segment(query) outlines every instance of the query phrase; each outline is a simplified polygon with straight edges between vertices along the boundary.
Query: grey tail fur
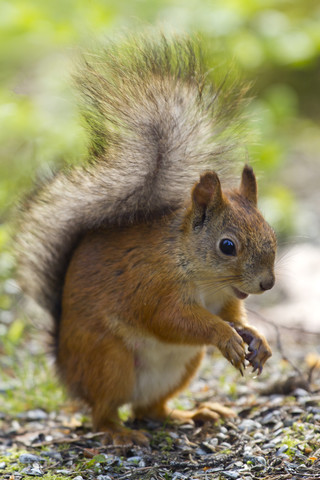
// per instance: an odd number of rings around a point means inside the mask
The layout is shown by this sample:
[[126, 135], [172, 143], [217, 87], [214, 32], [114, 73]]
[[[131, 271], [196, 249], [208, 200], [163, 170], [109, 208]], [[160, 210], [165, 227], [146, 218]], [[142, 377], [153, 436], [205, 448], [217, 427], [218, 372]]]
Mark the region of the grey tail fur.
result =
[[146, 221], [176, 209], [188, 199], [191, 187], [203, 171], [214, 168], [221, 176], [230, 169], [230, 153], [236, 143], [239, 107], [242, 103], [244, 89], [225, 80], [216, 88], [209, 79], [199, 47], [189, 39], [141, 36], [118, 45], [110, 45], [98, 55], [87, 55], [75, 79], [82, 99], [81, 106], [89, 129], [91, 141], [89, 160], [85, 166], [61, 171], [49, 182], [42, 186], [26, 206], [17, 240], [20, 283], [27, 294], [31, 296], [53, 317], [58, 329], [64, 276], [73, 250], [79, 238], [87, 231], [105, 224], [123, 224]]

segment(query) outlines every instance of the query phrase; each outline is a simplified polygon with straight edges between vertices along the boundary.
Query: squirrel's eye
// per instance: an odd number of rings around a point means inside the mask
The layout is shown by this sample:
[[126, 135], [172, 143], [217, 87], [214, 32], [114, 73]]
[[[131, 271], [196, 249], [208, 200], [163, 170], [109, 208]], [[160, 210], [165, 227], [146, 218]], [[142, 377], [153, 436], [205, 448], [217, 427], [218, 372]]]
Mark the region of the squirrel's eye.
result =
[[231, 240], [226, 238], [221, 240], [219, 245], [220, 249], [223, 254], [231, 256], [235, 256], [236, 254], [236, 248], [234, 242]]

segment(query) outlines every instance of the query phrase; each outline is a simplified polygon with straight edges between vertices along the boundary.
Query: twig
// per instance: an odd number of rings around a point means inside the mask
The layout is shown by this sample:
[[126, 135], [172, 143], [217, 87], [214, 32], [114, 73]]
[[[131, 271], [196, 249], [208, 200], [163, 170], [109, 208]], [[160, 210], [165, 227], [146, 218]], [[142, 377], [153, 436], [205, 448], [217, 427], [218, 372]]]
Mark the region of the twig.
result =
[[317, 331], [307, 330], [301, 327], [295, 326], [290, 326], [281, 324], [275, 324], [272, 320], [268, 319], [259, 313], [247, 307], [247, 311], [256, 316], [262, 321], [265, 323], [269, 324], [274, 327], [287, 330], [294, 331], [305, 334], [309, 335], [320, 336], [320, 331]]
[[124, 480], [131, 477], [135, 476], [137, 474], [152, 470], [158, 468], [160, 468], [160, 466], [158, 467], [153, 466], [150, 466], [146, 467], [136, 468], [134, 471], [130, 472], [125, 472], [127, 473], [119, 477], [117, 477], [117, 480]]
[[[285, 326], [279, 325], [267, 319], [260, 314], [254, 311], [249, 309], [250, 313], [252, 313], [256, 315], [259, 319], [270, 325], [275, 329], [276, 333], [276, 339], [277, 347], [282, 357], [282, 359], [289, 363], [294, 370], [296, 371], [299, 376], [303, 377], [303, 373], [301, 371], [287, 356], [284, 352], [284, 351], [281, 339], [281, 334], [280, 329], [283, 328], [290, 328]], [[308, 332], [304, 330], [303, 331], [303, 333], [311, 333], [313, 332]], [[292, 328], [289, 329], [292, 330]]]
[[[32, 444], [31, 446], [36, 448], [45, 446], [49, 446], [55, 444], [67, 444], [71, 443], [84, 442], [92, 438], [102, 436], [106, 434], [102, 432], [98, 432], [100, 433], [96, 433], [89, 436], [79, 436], [75, 438], [65, 437], [61, 438], [53, 439], [49, 441], [45, 441]], [[105, 446], [102, 448], [110, 450], [120, 447], [115, 445], [111, 445], [109, 446]], [[24, 443], [22, 442], [17, 442], [20, 443]]]

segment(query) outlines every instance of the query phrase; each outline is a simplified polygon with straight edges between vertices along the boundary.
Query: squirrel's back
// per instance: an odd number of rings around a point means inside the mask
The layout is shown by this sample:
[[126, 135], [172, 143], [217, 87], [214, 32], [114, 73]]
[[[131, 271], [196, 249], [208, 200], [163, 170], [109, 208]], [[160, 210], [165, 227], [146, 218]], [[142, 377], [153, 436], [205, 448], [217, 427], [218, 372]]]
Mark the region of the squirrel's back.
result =
[[76, 78], [82, 100], [82, 110], [90, 132], [89, 160], [85, 166], [59, 172], [51, 181], [43, 185], [25, 207], [21, 228], [17, 239], [20, 265], [20, 282], [26, 292], [59, 321], [61, 306], [61, 295], [65, 273], [73, 250], [83, 234], [102, 225], [122, 225], [151, 220], [179, 208], [189, 197], [191, 187], [203, 171], [213, 168], [220, 176], [230, 169], [230, 152], [236, 143], [237, 119], [243, 97], [243, 87], [235, 85], [226, 86], [226, 81], [215, 87], [208, 78], [206, 65], [202, 59], [200, 49], [189, 39], [141, 36], [118, 45], [109, 45], [98, 55], [87, 55]]

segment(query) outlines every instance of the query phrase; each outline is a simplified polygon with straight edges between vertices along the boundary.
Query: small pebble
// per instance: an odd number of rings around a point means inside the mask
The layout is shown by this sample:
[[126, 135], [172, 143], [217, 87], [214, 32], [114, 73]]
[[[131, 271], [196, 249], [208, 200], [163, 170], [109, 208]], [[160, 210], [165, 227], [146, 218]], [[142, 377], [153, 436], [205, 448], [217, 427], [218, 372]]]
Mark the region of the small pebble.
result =
[[221, 432], [217, 434], [216, 437], [221, 440], [225, 440], [229, 437], [223, 433], [222, 434]]
[[192, 453], [193, 451], [191, 447], [186, 445], [181, 445], [177, 448], [183, 452], [188, 453]]
[[212, 452], [216, 452], [216, 446], [212, 445], [208, 442], [202, 442], [201, 445], [203, 448], [204, 449], [208, 451], [209, 453]]
[[238, 425], [239, 430], [244, 431], [251, 432], [251, 431], [260, 429], [262, 427], [260, 423], [250, 419], [245, 419]]
[[[182, 430], [194, 430], [194, 426], [190, 424], [184, 424], [180, 426], [179, 429]], [[159, 428], [159, 423], [157, 425]]]
[[226, 449], [231, 449], [232, 447], [230, 443], [226, 442], [223, 442], [219, 445], [222, 447]]
[[143, 457], [137, 456], [131, 456], [133, 457], [129, 457], [125, 460], [129, 463], [138, 464], [142, 458]]
[[217, 438], [211, 438], [208, 443], [212, 446], [214, 446], [214, 447], [218, 445], [218, 443], [219, 443]]
[[262, 424], [266, 425], [267, 424], [277, 424], [279, 420], [278, 418], [280, 414], [280, 412], [279, 410], [275, 410], [271, 412], [264, 416], [262, 420]]
[[283, 427], [279, 429], [275, 431], [274, 431], [272, 436], [274, 437], [272, 438], [279, 437], [277, 436], [282, 435], [283, 431]]
[[62, 455], [58, 452], [51, 450], [53, 451], [45, 451], [40, 453], [41, 457], [47, 457], [53, 459], [57, 461], [62, 461]]
[[253, 455], [253, 451], [251, 446], [247, 445], [245, 445], [244, 448], [244, 456]]
[[304, 389], [302, 388], [296, 388], [293, 393], [294, 396], [301, 397], [306, 397], [307, 395], [309, 401], [310, 397], [310, 393]]
[[133, 456], [126, 459], [126, 460], [128, 463], [136, 465], [142, 468], [145, 467], [145, 462], [141, 456]]
[[0, 462], [0, 470], [2, 470], [6, 468], [6, 463], [4, 462]]
[[290, 419], [285, 419], [283, 423], [284, 425], [284, 427], [291, 427], [293, 425], [294, 421], [295, 420], [288, 418]]
[[283, 440], [283, 433], [280, 433], [282, 434], [278, 436], [273, 438], [272, 442], [276, 445], [281, 444]]
[[112, 455], [104, 454], [106, 453], [101, 453], [100, 455], [104, 456], [105, 460], [103, 463], [105, 464], [111, 465], [115, 464], [120, 466], [122, 465], [122, 461], [120, 457]]
[[108, 475], [98, 475], [97, 478], [97, 480], [112, 480], [110, 476]]
[[30, 464], [35, 462], [44, 461], [43, 459], [36, 455], [25, 453], [27, 454], [21, 454], [19, 457], [19, 462], [23, 464]]
[[183, 480], [187, 479], [187, 477], [181, 473], [179, 472], [175, 472], [173, 476], [172, 475], [172, 480]]
[[287, 447], [289, 446], [285, 444], [283, 445], [277, 450], [276, 455], [277, 456], [279, 456], [287, 451], [289, 447]]
[[276, 423], [273, 427], [274, 434], [276, 435], [276, 432], [281, 429], [283, 428], [283, 423], [284, 422], [280, 421]]
[[291, 414], [296, 415], [303, 414], [304, 412], [304, 410], [298, 407], [293, 407], [295, 408], [291, 409]]
[[274, 406], [279, 405], [281, 405], [283, 401], [283, 396], [279, 394], [273, 394], [269, 399], [270, 404]]
[[250, 462], [254, 465], [259, 465], [266, 466], [266, 461], [264, 457], [260, 456], [245, 455], [244, 458], [244, 459], [246, 462]]
[[75, 479], [72, 480], [83, 480], [83, 477], [80, 475], [73, 478]]
[[43, 476], [44, 474], [39, 465], [35, 463], [34, 464], [32, 467], [30, 466], [23, 469], [22, 473], [23, 473], [30, 476]]
[[48, 414], [44, 411], [40, 409], [35, 409], [27, 412], [26, 417], [30, 420], [44, 420], [48, 418]]
[[201, 448], [197, 448], [195, 452], [197, 455], [202, 455], [200, 456], [204, 455], [206, 455], [209, 453], [205, 451]]
[[235, 480], [239, 478], [240, 476], [239, 472], [238, 472], [234, 470], [228, 470], [230, 471], [226, 471], [222, 472], [225, 477], [233, 480], [233, 479]]
[[266, 443], [261, 447], [263, 450], [275, 448], [276, 446], [277, 445], [273, 442], [270, 442]]

